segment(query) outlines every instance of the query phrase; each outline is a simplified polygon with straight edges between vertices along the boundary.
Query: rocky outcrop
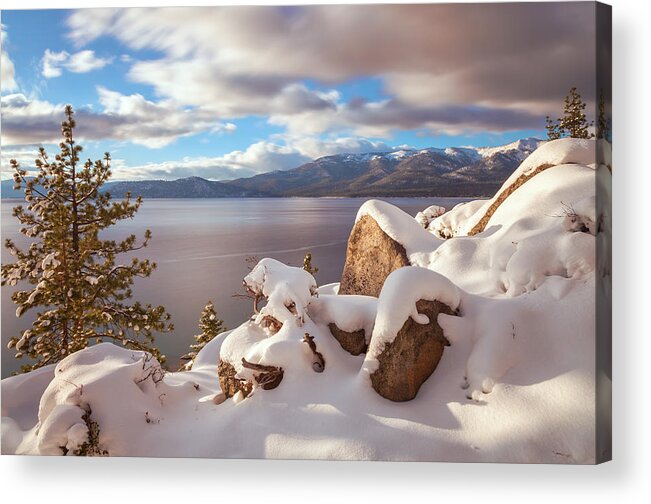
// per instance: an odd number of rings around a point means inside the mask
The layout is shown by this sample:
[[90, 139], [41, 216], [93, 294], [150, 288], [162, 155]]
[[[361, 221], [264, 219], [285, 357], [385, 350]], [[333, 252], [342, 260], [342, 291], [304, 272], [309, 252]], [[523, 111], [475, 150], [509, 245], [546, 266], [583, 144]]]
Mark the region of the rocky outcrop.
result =
[[435, 370], [442, 356], [444, 347], [449, 344], [437, 319], [439, 313], [454, 315], [455, 313], [450, 307], [438, 301], [419, 300], [416, 304], [418, 312], [427, 316], [430, 322], [426, 324], [418, 324], [410, 316], [404, 324], [393, 341], [386, 344], [383, 350], [378, 357], [379, 367], [370, 376], [373, 388], [382, 396], [390, 400], [401, 402], [413, 399], [421, 386]]
[[253, 386], [252, 382], [241, 378], [236, 377], [236, 368], [230, 363], [220, 359], [218, 365], [218, 374], [220, 386], [226, 397], [232, 397], [240, 391], [245, 398], [251, 393]]
[[372, 217], [365, 215], [356, 222], [349, 237], [345, 264], [338, 294], [368, 295], [378, 297], [385, 280], [392, 271], [410, 264], [404, 247], [385, 233]]
[[342, 348], [353, 355], [359, 355], [366, 352], [367, 346], [366, 338], [364, 329], [356, 330], [358, 331], [348, 332], [341, 329], [334, 323], [330, 323], [328, 326], [331, 333], [340, 344]]

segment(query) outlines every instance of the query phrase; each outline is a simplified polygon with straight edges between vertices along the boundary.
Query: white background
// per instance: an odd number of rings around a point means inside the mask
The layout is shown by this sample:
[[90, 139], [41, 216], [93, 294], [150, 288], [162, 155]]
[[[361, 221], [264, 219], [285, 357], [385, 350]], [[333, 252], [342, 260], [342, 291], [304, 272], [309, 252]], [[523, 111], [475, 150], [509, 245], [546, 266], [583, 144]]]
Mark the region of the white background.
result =
[[[71, 457], [0, 457], [0, 498], [5, 502], [141, 502], [147, 504], [204, 500], [211, 502], [292, 502], [313, 503], [389, 501], [399, 504], [414, 501], [435, 502], [443, 499], [465, 504], [475, 498], [485, 502], [566, 503], [629, 503], [651, 502], [650, 415], [651, 382], [647, 369], [651, 370], [649, 270], [649, 235], [651, 231], [650, 126], [651, 111], [649, 106], [651, 46], [650, 3], [646, 0], [613, 0], [614, 86], [614, 346], [613, 364], [614, 372], [614, 461], [600, 466], [554, 466], [479, 464], [373, 463], [172, 459], [78, 459]], [[125, 2], [65, 0], [56, 1], [2, 0], [2, 9], [178, 5], [183, 2], [164, 0]], [[190, 5], [212, 5], [229, 2], [193, 0]], [[241, 3], [271, 4], [279, 2], [259, 0]], [[284, 4], [307, 3], [285, 0]]]

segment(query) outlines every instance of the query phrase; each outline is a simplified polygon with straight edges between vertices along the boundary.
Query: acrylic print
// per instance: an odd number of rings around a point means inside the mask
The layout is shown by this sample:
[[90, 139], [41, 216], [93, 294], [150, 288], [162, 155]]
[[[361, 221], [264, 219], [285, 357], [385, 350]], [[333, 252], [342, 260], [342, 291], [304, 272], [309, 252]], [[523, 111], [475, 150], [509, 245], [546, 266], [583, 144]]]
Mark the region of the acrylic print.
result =
[[602, 3], [540, 3], [212, 7], [2, 11], [2, 454], [594, 464], [610, 459], [610, 312], [611, 160], [610, 8]]

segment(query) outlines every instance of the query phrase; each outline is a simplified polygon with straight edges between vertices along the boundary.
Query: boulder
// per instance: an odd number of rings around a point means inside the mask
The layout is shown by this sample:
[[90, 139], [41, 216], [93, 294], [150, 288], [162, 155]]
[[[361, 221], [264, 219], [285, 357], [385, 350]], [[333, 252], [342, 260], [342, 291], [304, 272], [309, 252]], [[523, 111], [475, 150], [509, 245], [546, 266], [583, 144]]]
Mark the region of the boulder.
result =
[[390, 273], [399, 268], [410, 265], [405, 248], [399, 243], [386, 234], [372, 217], [365, 215], [356, 222], [349, 237], [345, 263], [339, 290], [339, 294], [365, 295], [378, 297], [385, 280]]
[[410, 316], [402, 327], [393, 341], [387, 344], [377, 358], [379, 366], [370, 376], [373, 388], [382, 396], [390, 400], [400, 402], [413, 399], [421, 386], [435, 370], [442, 356], [444, 347], [449, 345], [437, 320], [439, 312], [451, 315], [457, 314], [450, 307], [438, 301], [419, 300], [416, 304], [418, 312], [427, 316], [430, 322], [426, 324], [418, 324]]
[[366, 352], [367, 348], [366, 338], [364, 329], [356, 330], [358, 331], [348, 332], [341, 329], [334, 323], [330, 323], [328, 326], [331, 333], [340, 344], [342, 348], [353, 355], [358, 355]]
[[218, 374], [220, 386], [226, 397], [233, 397], [238, 392], [242, 392], [243, 397], [246, 397], [251, 393], [253, 386], [252, 382], [247, 380], [236, 377], [236, 368], [230, 363], [220, 359], [218, 365]]

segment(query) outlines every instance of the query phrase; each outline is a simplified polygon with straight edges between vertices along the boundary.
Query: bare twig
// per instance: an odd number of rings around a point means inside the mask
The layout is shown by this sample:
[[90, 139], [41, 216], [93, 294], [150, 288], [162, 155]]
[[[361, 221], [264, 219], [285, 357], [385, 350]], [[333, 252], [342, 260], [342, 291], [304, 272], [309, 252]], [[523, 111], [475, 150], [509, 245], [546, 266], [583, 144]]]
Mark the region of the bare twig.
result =
[[164, 379], [165, 372], [160, 365], [156, 362], [150, 362], [155, 358], [151, 353], [145, 352], [142, 361], [142, 368], [144, 372], [142, 378], [136, 382], [137, 384], [145, 381], [150, 378], [151, 378], [155, 385], [159, 383]]
[[307, 344], [310, 350], [312, 351], [314, 359], [313, 358], [312, 366], [314, 371], [320, 373], [324, 371], [325, 367], [325, 360], [322, 354], [317, 351], [316, 343], [314, 341], [314, 337], [310, 335], [306, 332], [302, 341]]

